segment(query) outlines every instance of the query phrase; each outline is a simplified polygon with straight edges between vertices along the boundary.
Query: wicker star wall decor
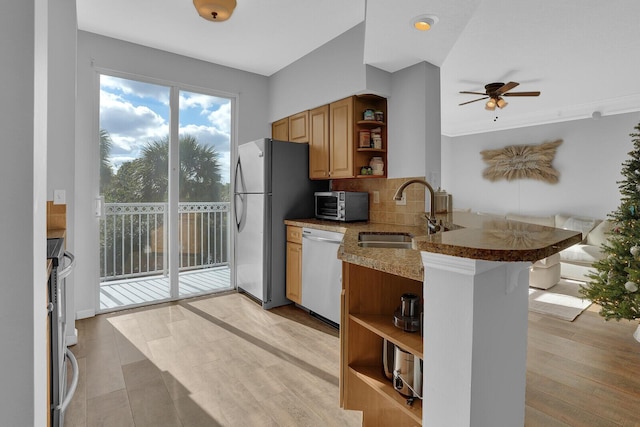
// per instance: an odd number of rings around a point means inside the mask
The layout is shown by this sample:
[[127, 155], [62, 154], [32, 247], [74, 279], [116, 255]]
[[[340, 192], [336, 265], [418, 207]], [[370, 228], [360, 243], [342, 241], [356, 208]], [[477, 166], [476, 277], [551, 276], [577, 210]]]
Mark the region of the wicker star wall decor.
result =
[[489, 150], [485, 150], [480, 152], [483, 159], [489, 166], [483, 171], [483, 177], [491, 181], [496, 181], [502, 179], [509, 181], [517, 179], [532, 179], [544, 181], [550, 183], [557, 183], [559, 179], [559, 172], [553, 168], [552, 163], [556, 153], [557, 147], [562, 143], [561, 139], [551, 142], [547, 142], [537, 145], [514, 145], [505, 147], [501, 149]]

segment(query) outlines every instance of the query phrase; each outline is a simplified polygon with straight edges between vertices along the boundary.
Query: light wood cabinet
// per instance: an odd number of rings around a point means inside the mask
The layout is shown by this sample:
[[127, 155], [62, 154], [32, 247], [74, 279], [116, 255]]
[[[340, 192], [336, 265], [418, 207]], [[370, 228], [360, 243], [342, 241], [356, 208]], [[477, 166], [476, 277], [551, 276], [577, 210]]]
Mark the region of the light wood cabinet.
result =
[[376, 425], [413, 426], [422, 424], [422, 400], [415, 400], [412, 405], [407, 405], [406, 399], [395, 390], [390, 380], [384, 375], [382, 360], [383, 338], [423, 359], [423, 340], [419, 333], [409, 333], [397, 328], [393, 324], [393, 313], [400, 304], [402, 294], [408, 292], [422, 296], [422, 282], [343, 262], [343, 291], [341, 297], [340, 401], [343, 408], [363, 411], [363, 426]]
[[[311, 110], [309, 115], [310, 127], [310, 179], [373, 178], [386, 178], [387, 150], [387, 130], [386, 125], [387, 103], [386, 99], [375, 95], [359, 95], [349, 97], [315, 109]], [[360, 146], [360, 133], [363, 129], [370, 132], [379, 130], [381, 138], [381, 144], [379, 148]], [[385, 166], [383, 175], [364, 175], [360, 173], [363, 166], [368, 166], [373, 157], [381, 157]], [[383, 120], [364, 120], [363, 114], [366, 109], [382, 112]]]
[[309, 111], [307, 110], [279, 120], [272, 123], [272, 138], [276, 140], [304, 143], [309, 142]]
[[310, 110], [309, 115], [310, 128], [309, 149], [309, 173], [311, 179], [329, 179], [329, 152], [330, 148], [329, 139], [329, 105], [323, 105], [323, 106]]
[[289, 141], [293, 142], [304, 143], [309, 142], [309, 111], [305, 111], [288, 117], [288, 131]]
[[289, 141], [289, 118], [287, 117], [272, 123], [272, 138], [276, 140], [285, 141]]
[[286, 297], [296, 303], [301, 304], [302, 280], [302, 228], [295, 226], [287, 226], [286, 261]]
[[347, 178], [351, 178], [355, 176], [353, 158], [354, 152], [353, 135], [353, 96], [339, 101], [334, 102], [329, 105], [329, 138], [330, 142], [329, 157], [330, 172], [329, 173], [331, 179]]

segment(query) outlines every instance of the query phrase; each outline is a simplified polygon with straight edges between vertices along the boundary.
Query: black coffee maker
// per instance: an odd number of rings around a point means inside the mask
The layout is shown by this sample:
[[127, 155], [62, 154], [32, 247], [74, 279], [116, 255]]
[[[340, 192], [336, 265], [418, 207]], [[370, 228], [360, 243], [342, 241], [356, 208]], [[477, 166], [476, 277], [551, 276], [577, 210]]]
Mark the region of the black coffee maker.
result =
[[394, 325], [399, 328], [407, 332], [415, 332], [421, 330], [421, 326], [422, 310], [420, 298], [418, 295], [411, 293], [406, 293], [401, 296], [401, 304], [394, 313]]

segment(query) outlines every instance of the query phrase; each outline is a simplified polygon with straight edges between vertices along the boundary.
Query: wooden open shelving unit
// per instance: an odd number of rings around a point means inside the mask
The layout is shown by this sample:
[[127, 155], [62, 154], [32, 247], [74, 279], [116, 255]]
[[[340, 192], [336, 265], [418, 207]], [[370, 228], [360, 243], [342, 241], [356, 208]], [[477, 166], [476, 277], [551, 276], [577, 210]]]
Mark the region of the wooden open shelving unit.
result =
[[401, 295], [408, 292], [422, 296], [422, 282], [343, 262], [343, 280], [341, 334], [340, 386], [341, 406], [346, 409], [359, 410], [363, 412], [363, 426], [373, 425], [413, 426], [422, 424], [422, 400], [416, 399], [411, 406], [407, 404], [407, 399], [395, 390], [391, 382], [385, 377], [382, 359], [383, 338], [423, 359], [423, 340], [419, 333], [409, 333], [393, 326], [393, 313], [400, 304]]
[[[354, 153], [354, 166], [356, 178], [386, 178], [387, 174], [387, 153], [388, 149], [387, 128], [387, 99], [373, 94], [354, 95], [354, 134], [353, 139], [355, 148]], [[369, 148], [359, 147], [359, 134], [360, 130], [370, 130], [377, 127], [381, 128], [382, 146], [380, 149], [371, 147]], [[360, 170], [362, 166], [368, 166], [371, 158], [376, 156], [381, 157], [384, 163], [384, 175], [363, 175], [359, 174]], [[385, 121], [369, 120], [363, 120], [363, 112], [367, 109], [372, 109], [375, 111], [382, 111], [384, 116]]]

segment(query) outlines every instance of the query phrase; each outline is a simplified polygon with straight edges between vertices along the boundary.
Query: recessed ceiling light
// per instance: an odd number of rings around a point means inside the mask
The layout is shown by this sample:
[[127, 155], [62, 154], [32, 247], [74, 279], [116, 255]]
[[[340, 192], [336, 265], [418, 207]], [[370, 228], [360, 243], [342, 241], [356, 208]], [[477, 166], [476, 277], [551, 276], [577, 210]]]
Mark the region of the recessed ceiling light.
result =
[[412, 20], [412, 24], [415, 29], [421, 31], [427, 31], [431, 29], [434, 25], [438, 23], [438, 18], [434, 15], [423, 15], [416, 17]]

